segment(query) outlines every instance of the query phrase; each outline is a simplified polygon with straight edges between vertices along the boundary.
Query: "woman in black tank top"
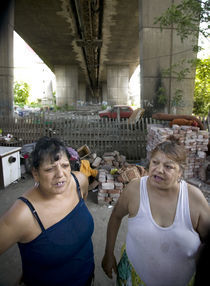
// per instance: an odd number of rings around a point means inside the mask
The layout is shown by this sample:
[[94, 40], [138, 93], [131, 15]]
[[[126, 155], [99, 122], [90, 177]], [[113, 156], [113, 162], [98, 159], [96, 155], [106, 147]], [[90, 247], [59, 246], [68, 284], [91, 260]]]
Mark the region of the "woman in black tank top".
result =
[[22, 261], [22, 267], [23, 275], [21, 281], [28, 286], [67, 286], [72, 285], [77, 286], [82, 286], [91, 285], [94, 275], [94, 258], [92, 240], [92, 236], [94, 229], [94, 224], [93, 219], [84, 201], [88, 191], [88, 178], [83, 174], [79, 172], [71, 172], [69, 152], [63, 143], [56, 138], [41, 137], [37, 142], [34, 150], [31, 155], [32, 168], [32, 172], [35, 182], [35, 186], [22, 195], [0, 221], [0, 255], [15, 243], [18, 243]]

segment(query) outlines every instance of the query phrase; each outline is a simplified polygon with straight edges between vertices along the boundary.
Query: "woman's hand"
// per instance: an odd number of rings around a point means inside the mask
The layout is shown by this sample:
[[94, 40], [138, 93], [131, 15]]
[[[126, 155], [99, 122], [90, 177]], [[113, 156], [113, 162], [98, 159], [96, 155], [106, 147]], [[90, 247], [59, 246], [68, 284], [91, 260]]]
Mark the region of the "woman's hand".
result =
[[105, 254], [102, 261], [102, 267], [107, 276], [111, 279], [112, 279], [112, 275], [113, 271], [112, 271], [113, 269], [116, 275], [117, 273], [117, 264], [116, 259], [113, 253], [112, 255]]

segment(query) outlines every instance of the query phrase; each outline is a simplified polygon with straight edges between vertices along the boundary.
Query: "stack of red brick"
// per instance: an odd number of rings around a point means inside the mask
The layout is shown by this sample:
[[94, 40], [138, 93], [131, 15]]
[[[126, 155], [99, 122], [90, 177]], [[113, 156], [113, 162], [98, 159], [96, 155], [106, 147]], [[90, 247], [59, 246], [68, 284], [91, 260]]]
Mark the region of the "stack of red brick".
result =
[[195, 178], [195, 177], [199, 178], [199, 171], [205, 161], [206, 157], [206, 152], [204, 152], [208, 150], [209, 133], [207, 132], [209, 131], [201, 130], [197, 127], [189, 126], [183, 126], [173, 125], [172, 128], [161, 127], [161, 125], [152, 125], [152, 124], [148, 126], [147, 145], [147, 154], [148, 160], [151, 152], [157, 144], [164, 141], [171, 135], [177, 138], [183, 144], [186, 151], [187, 158], [186, 159], [186, 164], [183, 176], [184, 176], [184, 179]]
[[[126, 157], [122, 155], [120, 155], [118, 151], [113, 151], [115, 152], [104, 153], [100, 161], [100, 165], [98, 167], [99, 172], [98, 179], [99, 184], [98, 187], [98, 204], [102, 205], [107, 204], [115, 204], [117, 201], [123, 188], [123, 183], [122, 183], [117, 180], [117, 176], [118, 175], [114, 174], [116, 170], [123, 167], [126, 162]], [[110, 171], [113, 170], [113, 172]], [[93, 164], [94, 166], [94, 161]]]
[[135, 178], [139, 178], [145, 174], [145, 169], [141, 166], [134, 165], [130, 164], [126, 161], [126, 157], [124, 155], [120, 155], [118, 151], [104, 153], [102, 157], [99, 157], [95, 154], [91, 154], [89, 160], [93, 168], [97, 168], [98, 172], [98, 176], [89, 186], [89, 190], [98, 191], [98, 195], [97, 196], [98, 200], [98, 204], [103, 205], [115, 205], [120, 196], [121, 193], [126, 184]]
[[117, 181], [115, 176], [110, 174], [106, 169], [100, 169], [99, 173], [99, 177], [98, 179], [99, 183], [98, 192], [98, 204], [102, 205], [107, 204], [115, 204], [119, 198], [123, 188], [123, 183]]

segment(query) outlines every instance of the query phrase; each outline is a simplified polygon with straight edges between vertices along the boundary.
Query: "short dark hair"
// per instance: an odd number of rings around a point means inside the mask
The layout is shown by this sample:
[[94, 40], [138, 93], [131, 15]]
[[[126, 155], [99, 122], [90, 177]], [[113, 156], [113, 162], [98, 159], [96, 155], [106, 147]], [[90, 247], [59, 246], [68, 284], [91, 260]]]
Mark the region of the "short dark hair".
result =
[[179, 140], [177, 140], [174, 136], [170, 136], [167, 140], [160, 143], [151, 151], [151, 155], [150, 158], [152, 158], [159, 150], [159, 152], [163, 152], [166, 155], [172, 160], [176, 162], [182, 169], [183, 170], [185, 165], [186, 159], [186, 151], [183, 144], [180, 144]]
[[64, 153], [65, 153], [69, 161], [71, 157], [67, 149], [62, 141], [57, 138], [53, 137], [52, 138], [45, 136], [43, 137], [41, 137], [36, 143], [35, 149], [34, 150], [31, 155], [32, 165], [33, 168], [38, 169], [41, 163], [49, 156], [52, 161], [53, 162], [59, 160], [59, 154], [63, 152]]

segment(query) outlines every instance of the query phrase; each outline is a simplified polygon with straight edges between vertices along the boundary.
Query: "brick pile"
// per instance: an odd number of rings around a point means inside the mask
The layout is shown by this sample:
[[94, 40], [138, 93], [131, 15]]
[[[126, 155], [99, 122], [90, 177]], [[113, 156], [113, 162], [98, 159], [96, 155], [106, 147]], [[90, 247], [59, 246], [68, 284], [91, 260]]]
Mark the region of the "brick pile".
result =
[[126, 184], [135, 178], [139, 178], [144, 175], [146, 171], [145, 171], [144, 167], [130, 164], [126, 161], [126, 157], [124, 155], [120, 155], [118, 151], [114, 151], [112, 152], [108, 152], [104, 153], [102, 157], [98, 157], [95, 153], [88, 157], [92, 168], [97, 168], [98, 172], [98, 176], [89, 186], [89, 190], [95, 191], [99, 192], [97, 194], [98, 204], [103, 205], [115, 205], [120, 196], [121, 193]]
[[165, 128], [160, 125], [148, 125], [147, 145], [146, 150], [147, 148], [147, 157], [149, 160], [151, 151], [155, 148], [156, 145], [166, 140], [168, 136], [172, 135], [179, 140], [183, 144], [187, 154], [185, 170], [183, 175], [184, 179], [187, 179], [195, 177], [202, 179], [199, 174], [199, 170], [205, 162], [206, 156], [206, 152], [204, 152], [208, 150], [209, 133], [207, 132], [209, 131], [201, 130], [197, 127], [189, 126], [183, 126], [173, 125], [172, 128], [165, 127]]
[[101, 169], [100, 168], [98, 182], [99, 180], [98, 194], [97, 199], [98, 197], [98, 204], [101, 205], [107, 204], [108, 205], [115, 205], [120, 196], [121, 193], [123, 188], [123, 183], [117, 181], [115, 176], [108, 173], [109, 172], [105, 169]]
[[[104, 153], [101, 159], [101, 160], [98, 159], [98, 163], [100, 161], [100, 165], [97, 166], [99, 171], [98, 180], [99, 183], [98, 188], [98, 197], [97, 195], [99, 205], [115, 205], [120, 196], [121, 193], [124, 186], [123, 183], [119, 182], [117, 179], [117, 174], [114, 174], [117, 169], [121, 168], [128, 163], [126, 161], [126, 156], [120, 155], [118, 151], [113, 151], [115, 152]], [[93, 166], [95, 166], [94, 162], [93, 161]]]

